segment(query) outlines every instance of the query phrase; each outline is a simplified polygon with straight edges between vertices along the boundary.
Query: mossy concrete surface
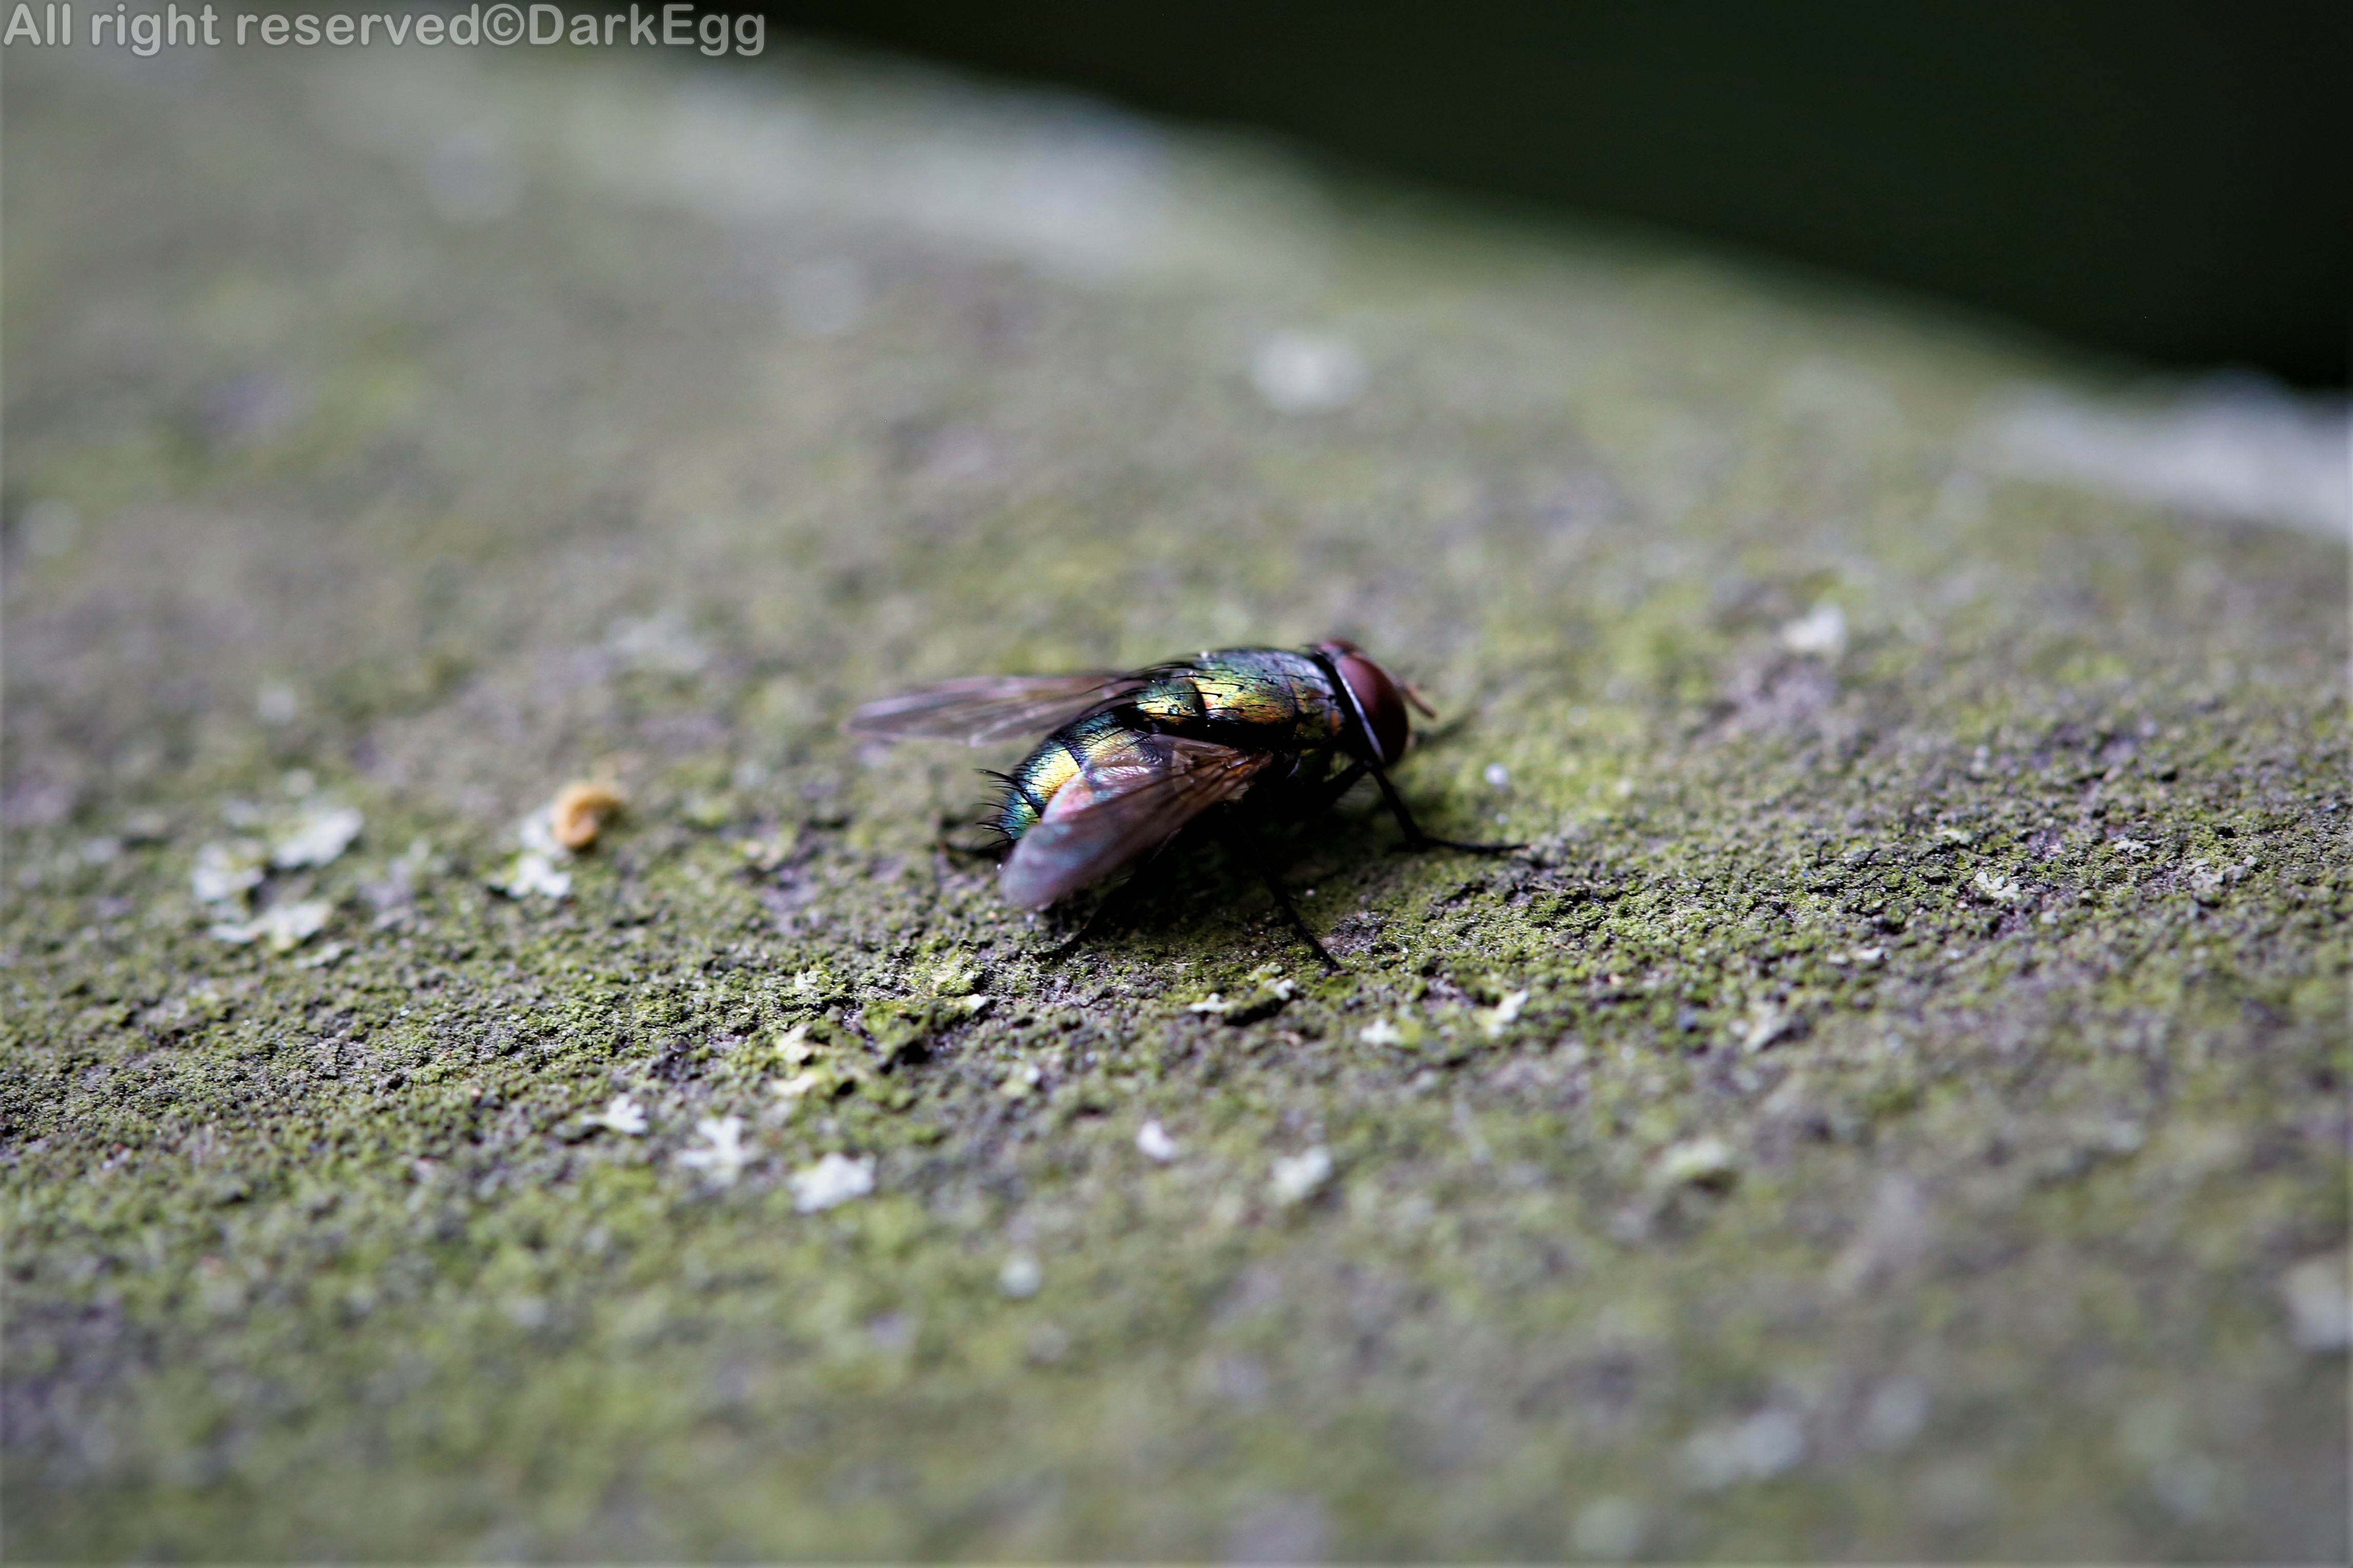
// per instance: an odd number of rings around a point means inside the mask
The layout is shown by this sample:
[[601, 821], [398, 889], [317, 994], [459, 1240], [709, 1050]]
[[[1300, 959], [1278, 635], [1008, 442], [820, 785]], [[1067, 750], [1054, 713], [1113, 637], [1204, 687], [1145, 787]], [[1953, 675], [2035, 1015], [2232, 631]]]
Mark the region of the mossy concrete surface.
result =
[[[1531, 229], [1311, 177], [1265, 153], [811, 56], [706, 75], [637, 61], [373, 49], [6, 58], [5, 1452], [6, 1550], [28, 1558], [1215, 1556], [2310, 1558], [2347, 1554], [2344, 544], [2006, 476], [1974, 433], [2016, 384], [2104, 396], [2106, 373], [1971, 325], [1620, 236]], [[1526, 842], [1515, 858], [1404, 854], [1368, 795], [1275, 847], [1344, 974], [1306, 963], [1245, 868], [1195, 853], [1065, 962], [955, 840], [1003, 753], [866, 749], [839, 730], [854, 703], [917, 679], [1103, 665], [1348, 634], [1422, 685], [1443, 712], [1398, 777], [1432, 831]], [[591, 851], [525, 860], [519, 825], [568, 781], [603, 775], [631, 798]]]

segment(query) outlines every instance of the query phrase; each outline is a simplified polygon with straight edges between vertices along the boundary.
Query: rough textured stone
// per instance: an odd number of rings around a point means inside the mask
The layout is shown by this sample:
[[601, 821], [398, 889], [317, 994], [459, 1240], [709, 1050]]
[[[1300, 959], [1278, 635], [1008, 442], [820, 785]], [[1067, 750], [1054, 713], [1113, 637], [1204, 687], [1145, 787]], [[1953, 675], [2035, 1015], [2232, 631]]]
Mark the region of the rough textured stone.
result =
[[[2002, 472], [1981, 434], [2015, 385], [2100, 399], [2105, 374], [1979, 327], [1621, 237], [1529, 228], [1314, 179], [1262, 153], [814, 57], [707, 77], [618, 63], [363, 51], [64, 59], [6, 56], [6, 507], [5, 1514], [18, 1556], [1610, 1555], [2344, 1558], [2348, 1450], [2342, 1336], [2314, 1331], [2347, 1236], [2344, 543]], [[837, 726], [855, 700], [927, 676], [1094, 665], [1348, 633], [1423, 684], [1445, 712], [1400, 779], [1435, 830], [1527, 840], [1517, 860], [1397, 856], [1369, 800], [1283, 842], [1291, 879], [1348, 973], [1304, 965], [1247, 875], [1202, 852], [1068, 962], [943, 839], [980, 793], [965, 753], [861, 752]], [[574, 859], [517, 829], [568, 780], [610, 774], [630, 804]], [[364, 824], [325, 864], [323, 820]]]

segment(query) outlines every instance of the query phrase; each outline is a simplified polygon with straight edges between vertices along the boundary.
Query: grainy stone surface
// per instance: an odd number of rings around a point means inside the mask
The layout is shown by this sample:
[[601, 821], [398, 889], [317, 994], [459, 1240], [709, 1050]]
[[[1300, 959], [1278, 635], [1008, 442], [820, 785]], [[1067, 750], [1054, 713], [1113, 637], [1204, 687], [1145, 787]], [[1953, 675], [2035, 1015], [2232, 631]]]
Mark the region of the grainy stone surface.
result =
[[[2105, 396], [2096, 373], [1970, 326], [1620, 237], [1514, 229], [1076, 109], [797, 56], [710, 78], [612, 62], [218, 51], [138, 65], [6, 56], [7, 418], [5, 1499], [11, 1552], [27, 1557], [929, 1555], [2343, 1558], [2347, 1551], [2344, 544], [2002, 474], [1975, 433], [2014, 384]], [[1283, 842], [1291, 879], [1348, 973], [1304, 965], [1249, 879], [1204, 852], [1067, 963], [941, 839], [979, 794], [965, 753], [863, 752], [837, 729], [850, 704], [912, 679], [1102, 664], [1348, 633], [1426, 686], [1446, 712], [1400, 780], [1436, 830], [1527, 840], [1514, 861], [1395, 856], [1369, 800]], [[605, 773], [631, 797], [587, 854], [523, 862], [518, 823], [569, 780]]]

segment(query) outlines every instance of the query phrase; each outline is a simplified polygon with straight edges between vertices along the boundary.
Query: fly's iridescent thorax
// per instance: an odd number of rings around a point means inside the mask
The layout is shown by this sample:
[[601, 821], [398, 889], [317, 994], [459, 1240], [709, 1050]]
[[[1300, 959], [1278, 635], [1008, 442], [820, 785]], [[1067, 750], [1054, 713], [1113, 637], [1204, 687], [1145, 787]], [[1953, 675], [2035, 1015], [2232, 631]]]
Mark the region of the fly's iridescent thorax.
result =
[[1166, 669], [1149, 685], [1128, 700], [1131, 707], [1146, 719], [1175, 727], [1210, 726], [1246, 731], [1251, 742], [1281, 747], [1328, 746], [1339, 741], [1347, 722], [1346, 710], [1328, 675], [1314, 657], [1287, 649], [1248, 647], [1211, 651]]

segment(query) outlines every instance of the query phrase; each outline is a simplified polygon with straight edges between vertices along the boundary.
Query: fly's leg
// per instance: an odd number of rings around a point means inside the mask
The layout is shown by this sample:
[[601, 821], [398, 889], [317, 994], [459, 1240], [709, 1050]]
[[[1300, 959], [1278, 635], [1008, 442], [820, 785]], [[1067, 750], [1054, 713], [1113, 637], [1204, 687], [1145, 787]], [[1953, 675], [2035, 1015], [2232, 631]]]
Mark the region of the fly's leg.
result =
[[1303, 818], [1314, 816], [1335, 806], [1354, 784], [1365, 775], [1368, 766], [1362, 762], [1355, 762], [1324, 785], [1316, 799], [1300, 814]]
[[1306, 924], [1261, 847], [1250, 836], [1230, 832], [1226, 840], [1229, 851], [1247, 859], [1254, 867], [1273, 900], [1293, 931], [1330, 973], [1343, 973], [1343, 967], [1329, 952]]
[[1117, 908], [1132, 900], [1134, 890], [1143, 875], [1140, 869], [1105, 896], [1085, 918], [1074, 932], [1043, 954], [1043, 962], [1059, 963], [1067, 958], [1104, 922], [1106, 917]]
[[1124, 910], [1139, 892], [1167, 846], [1166, 842], [1155, 848], [1134, 871], [1098, 903], [1071, 935], [1043, 954], [1044, 962], [1058, 963], [1068, 957], [1087, 938], [1104, 926], [1109, 916]]
[[1260, 868], [1261, 878], [1267, 889], [1296, 935], [1304, 942], [1329, 973], [1343, 973], [1343, 967], [1329, 952], [1306, 924], [1282, 884], [1270, 867], [1261, 862]]
[[1400, 849], [1409, 851], [1430, 847], [1444, 847], [1464, 852], [1494, 855], [1507, 854], [1525, 848], [1525, 845], [1508, 843], [1477, 843], [1453, 840], [1428, 835], [1422, 831], [1383, 770], [1371, 765], [1368, 770], [1380, 790], [1386, 804], [1405, 836], [1405, 841]]
[[[944, 824], [942, 837], [934, 842], [942, 850], [961, 859], [1002, 861], [1012, 846], [993, 815], [958, 824]], [[961, 842], [946, 836], [946, 828], [955, 826], [969, 826], [987, 836], [978, 842]]]

